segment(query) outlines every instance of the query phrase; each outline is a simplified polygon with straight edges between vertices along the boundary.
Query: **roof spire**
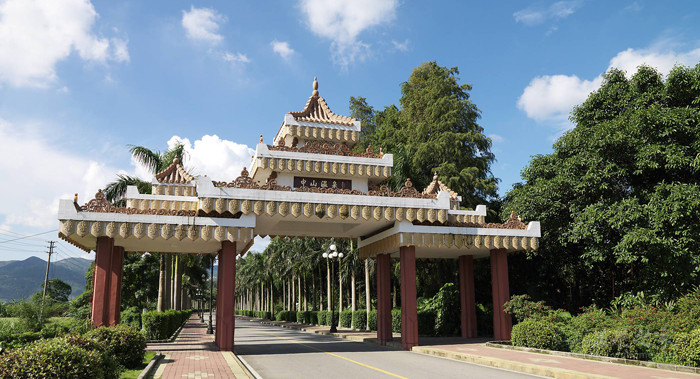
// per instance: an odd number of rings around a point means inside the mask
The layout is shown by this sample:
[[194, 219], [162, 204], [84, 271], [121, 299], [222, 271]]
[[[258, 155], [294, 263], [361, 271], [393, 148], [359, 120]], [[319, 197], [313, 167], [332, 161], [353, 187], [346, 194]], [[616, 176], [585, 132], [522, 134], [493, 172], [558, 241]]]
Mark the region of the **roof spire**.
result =
[[312, 96], [319, 96], [318, 88], [318, 84], [317, 77], [314, 77], [313, 87], [313, 91]]

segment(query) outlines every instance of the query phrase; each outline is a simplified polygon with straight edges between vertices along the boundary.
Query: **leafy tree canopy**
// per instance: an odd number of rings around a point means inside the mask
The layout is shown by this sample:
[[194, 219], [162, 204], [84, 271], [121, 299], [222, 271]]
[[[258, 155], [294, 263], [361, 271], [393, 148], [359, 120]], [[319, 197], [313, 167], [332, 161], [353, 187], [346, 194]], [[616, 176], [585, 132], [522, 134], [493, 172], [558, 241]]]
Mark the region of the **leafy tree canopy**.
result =
[[554, 142], [554, 153], [535, 156], [521, 174], [525, 183], [515, 185], [505, 199], [502, 216], [514, 211], [525, 219], [541, 221], [543, 233], [539, 255], [535, 260], [551, 280], [539, 282], [540, 286], [558, 287], [557, 291], [581, 296], [578, 306], [590, 301], [606, 304], [620, 295], [627, 296], [643, 291], [658, 301], [664, 301], [686, 292], [700, 281], [700, 172], [700, 64], [694, 68], [676, 66], [664, 80], [661, 73], [642, 65], [629, 80], [622, 71], [613, 69], [605, 74], [602, 86], [572, 111], [571, 119], [576, 126]]
[[414, 69], [408, 80], [401, 85], [402, 96], [400, 100], [401, 108], [391, 105], [377, 112], [361, 97], [350, 99], [351, 115], [363, 122], [363, 134], [358, 148], [365, 148], [367, 144], [377, 148], [381, 146], [385, 152], [394, 154], [394, 168], [390, 185], [396, 189], [400, 188], [409, 177], [417, 188], [422, 189], [430, 183], [435, 171], [444, 183], [463, 197], [464, 205], [471, 207], [483, 203], [489, 198], [496, 195], [497, 183], [490, 170], [495, 156], [490, 152], [491, 140], [483, 134], [483, 128], [477, 123], [480, 113], [476, 105], [470, 101], [471, 84], [459, 84], [458, 67], [449, 68], [440, 66], [434, 61], [424, 63]]
[[[47, 283], [46, 296], [58, 302], [64, 303], [68, 302], [69, 297], [72, 291], [71, 286], [67, 283], [57, 278], [49, 279]], [[41, 287], [43, 291], [44, 285], [42, 282]]]

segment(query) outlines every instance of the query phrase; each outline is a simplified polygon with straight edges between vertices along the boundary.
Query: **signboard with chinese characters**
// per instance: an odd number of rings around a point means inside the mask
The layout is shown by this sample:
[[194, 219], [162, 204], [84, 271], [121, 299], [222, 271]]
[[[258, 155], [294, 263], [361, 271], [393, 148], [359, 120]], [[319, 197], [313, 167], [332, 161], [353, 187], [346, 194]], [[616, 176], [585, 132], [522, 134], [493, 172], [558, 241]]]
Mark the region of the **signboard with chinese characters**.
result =
[[304, 177], [294, 176], [294, 188], [305, 187], [328, 188], [343, 189], [352, 190], [352, 181], [344, 179], [334, 179], [320, 178]]

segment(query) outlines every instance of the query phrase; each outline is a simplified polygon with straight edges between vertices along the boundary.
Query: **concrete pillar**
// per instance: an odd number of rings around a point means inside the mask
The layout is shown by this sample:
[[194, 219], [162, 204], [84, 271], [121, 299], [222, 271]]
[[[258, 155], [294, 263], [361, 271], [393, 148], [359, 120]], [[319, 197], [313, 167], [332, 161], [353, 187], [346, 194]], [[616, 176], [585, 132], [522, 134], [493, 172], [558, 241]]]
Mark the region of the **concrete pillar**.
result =
[[223, 351], [233, 351], [234, 345], [235, 317], [235, 284], [236, 262], [236, 242], [222, 241], [222, 248], [219, 253], [218, 267], [216, 317], [215, 342], [218, 347]]
[[116, 325], [120, 323], [121, 294], [122, 284], [122, 277], [124, 253], [124, 248], [122, 247], [114, 246], [112, 250], [110, 273], [110, 290], [108, 316], [108, 326]]
[[109, 304], [111, 272], [112, 254], [114, 239], [107, 237], [98, 237], [97, 241], [93, 282], [92, 304], [91, 311], [91, 321], [96, 327], [109, 325]]
[[507, 256], [507, 249], [495, 249], [490, 251], [491, 272], [492, 280], [493, 315], [494, 331], [494, 340], [510, 340], [512, 325], [512, 320], [510, 315], [506, 314], [503, 308], [504, 303], [508, 301], [510, 296], [509, 291]]
[[459, 257], [459, 274], [461, 313], [461, 334], [463, 338], [477, 338], [477, 333], [476, 313], [475, 304], [475, 292], [473, 266], [473, 256], [469, 255], [464, 255]]
[[379, 345], [383, 345], [392, 340], [391, 309], [391, 301], [390, 268], [391, 266], [389, 254], [378, 254], [376, 260], [377, 292], [377, 337]]
[[400, 247], [401, 305], [401, 340], [402, 348], [410, 351], [414, 346], [418, 346], [418, 331], [417, 308], [416, 274], [415, 263], [415, 246], [409, 246], [407, 247]]

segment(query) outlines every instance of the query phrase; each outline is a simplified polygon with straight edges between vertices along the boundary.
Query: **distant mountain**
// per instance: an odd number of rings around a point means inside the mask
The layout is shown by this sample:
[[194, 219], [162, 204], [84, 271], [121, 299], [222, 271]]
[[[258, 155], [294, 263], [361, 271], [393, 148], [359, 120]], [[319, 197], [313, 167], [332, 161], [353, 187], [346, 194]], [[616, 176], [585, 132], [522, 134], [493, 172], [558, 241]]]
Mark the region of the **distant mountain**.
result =
[[[31, 297], [34, 293], [39, 292], [45, 276], [46, 265], [46, 261], [37, 257], [31, 257], [21, 261], [0, 261], [0, 302], [6, 302]], [[72, 289], [71, 298], [78, 296], [84, 291], [85, 283], [85, 275], [93, 261], [80, 258], [68, 258], [58, 261], [52, 261], [49, 275], [49, 279], [57, 278], [62, 280], [69, 284]]]

